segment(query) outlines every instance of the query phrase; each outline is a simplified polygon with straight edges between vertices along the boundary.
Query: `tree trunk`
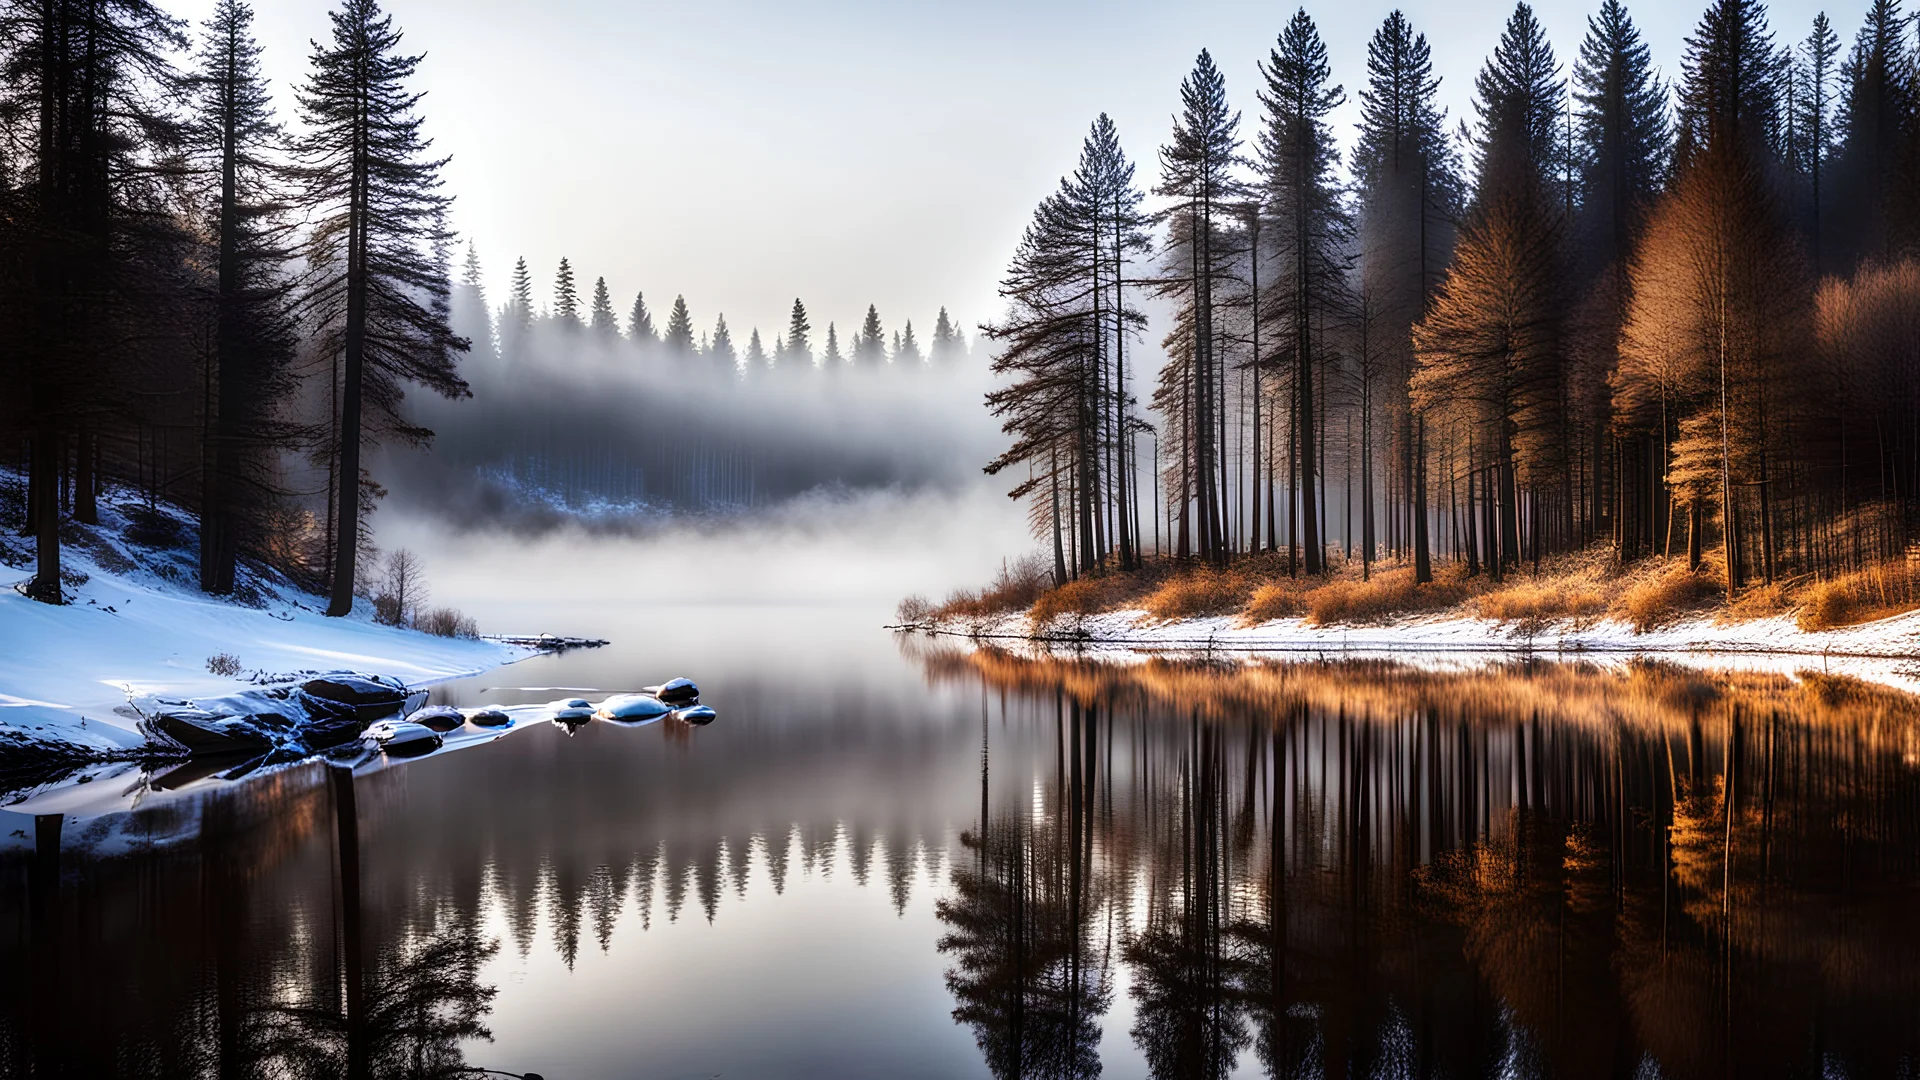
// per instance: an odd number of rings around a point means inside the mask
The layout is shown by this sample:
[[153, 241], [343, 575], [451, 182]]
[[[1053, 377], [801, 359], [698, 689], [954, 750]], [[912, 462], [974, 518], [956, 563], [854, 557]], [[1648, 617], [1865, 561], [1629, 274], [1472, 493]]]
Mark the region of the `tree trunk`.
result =
[[31, 444], [28, 482], [29, 512], [36, 544], [36, 574], [27, 587], [27, 596], [49, 604], [64, 604], [60, 583], [61, 573], [58, 528], [60, 517], [58, 502], [59, 450], [64, 440], [51, 425], [41, 427], [35, 434]]

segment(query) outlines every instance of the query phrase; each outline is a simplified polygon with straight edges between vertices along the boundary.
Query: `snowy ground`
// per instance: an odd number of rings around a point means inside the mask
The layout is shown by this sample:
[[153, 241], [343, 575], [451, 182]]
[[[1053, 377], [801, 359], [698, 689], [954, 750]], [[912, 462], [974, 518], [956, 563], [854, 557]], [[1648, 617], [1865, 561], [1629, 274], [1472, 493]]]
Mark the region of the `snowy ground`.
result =
[[1023, 613], [966, 624], [951, 622], [934, 627], [935, 632], [1053, 652], [1068, 650], [1091, 657], [1123, 661], [1149, 655], [1198, 654], [1217, 656], [1385, 657], [1440, 666], [1484, 661], [1490, 655], [1522, 653], [1602, 662], [1654, 655], [1703, 668], [1763, 669], [1790, 672], [1813, 669], [1854, 676], [1920, 693], [1920, 611], [1834, 631], [1802, 632], [1789, 615], [1723, 625], [1709, 620], [1687, 621], [1643, 633], [1615, 620], [1566, 621], [1529, 627], [1455, 615], [1414, 616], [1383, 626], [1314, 626], [1301, 619], [1282, 619], [1247, 627], [1235, 615], [1156, 622], [1145, 611], [1131, 610], [1057, 621], [1037, 632]]
[[[197, 544], [191, 521], [160, 507], [158, 518], [116, 491], [101, 501], [99, 527], [63, 526], [68, 605], [52, 606], [26, 599], [16, 588], [31, 577], [30, 547], [17, 535], [0, 539], [0, 748], [60, 742], [94, 752], [125, 751], [144, 742], [128, 704], [130, 696], [201, 697], [231, 692], [256, 673], [351, 670], [390, 675], [415, 685], [468, 675], [530, 655], [534, 650], [482, 640], [450, 639], [375, 624], [367, 603], [343, 620], [323, 617], [320, 601], [267, 572], [243, 571], [242, 602], [207, 597], [194, 586]], [[239, 679], [211, 674], [207, 661], [217, 654], [231, 654], [245, 670]]]

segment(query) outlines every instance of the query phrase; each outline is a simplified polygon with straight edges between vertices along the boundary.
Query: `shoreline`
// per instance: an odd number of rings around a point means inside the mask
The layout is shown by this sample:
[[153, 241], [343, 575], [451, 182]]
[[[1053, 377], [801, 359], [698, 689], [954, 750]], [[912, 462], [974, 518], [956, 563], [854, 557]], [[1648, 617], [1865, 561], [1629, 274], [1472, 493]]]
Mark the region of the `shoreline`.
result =
[[1450, 614], [1411, 617], [1382, 624], [1317, 626], [1295, 617], [1246, 626], [1236, 615], [1153, 621], [1145, 611], [1136, 609], [1060, 619], [1035, 628], [1024, 611], [976, 620], [948, 620], [897, 626], [892, 629], [1004, 648], [1122, 663], [1161, 659], [1285, 660], [1396, 659], [1420, 665], [1494, 662], [1508, 658], [1619, 664], [1643, 658], [1666, 660], [1704, 669], [1767, 669], [1791, 673], [1816, 668], [1920, 694], [1920, 611], [1833, 630], [1802, 631], [1786, 615], [1729, 623], [1697, 618], [1642, 632], [1614, 619], [1562, 620], [1530, 626]]

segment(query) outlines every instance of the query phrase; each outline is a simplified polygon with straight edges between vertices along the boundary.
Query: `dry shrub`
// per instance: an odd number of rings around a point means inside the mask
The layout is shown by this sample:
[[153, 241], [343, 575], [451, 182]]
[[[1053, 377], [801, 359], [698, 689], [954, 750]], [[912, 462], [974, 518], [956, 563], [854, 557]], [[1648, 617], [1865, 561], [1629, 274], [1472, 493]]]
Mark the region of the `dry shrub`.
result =
[[451, 608], [438, 608], [418, 613], [414, 623], [415, 629], [437, 636], [453, 638], [475, 638], [479, 636], [476, 621]]
[[931, 613], [936, 618], [985, 618], [1028, 609], [1051, 585], [1051, 572], [1047, 560], [1036, 554], [1012, 561], [1004, 561], [994, 581], [982, 590], [961, 589], [951, 593], [945, 602]]
[[1307, 609], [1305, 584], [1297, 579], [1282, 579], [1265, 583], [1255, 590], [1243, 613], [1244, 621], [1251, 625], [1303, 615]]
[[222, 652], [209, 657], [206, 663], [207, 670], [214, 675], [231, 678], [240, 675], [243, 669], [241, 663], [234, 654]]
[[1242, 572], [1195, 568], [1172, 576], [1144, 598], [1143, 606], [1156, 619], [1168, 620], [1233, 613], [1244, 609], [1255, 590], [1257, 580]]
[[1063, 616], [1084, 616], [1115, 610], [1138, 599], [1148, 584], [1137, 574], [1110, 573], [1075, 580], [1041, 595], [1030, 608], [1029, 617], [1036, 627], [1044, 626]]
[[1798, 606], [1797, 591], [1784, 582], [1753, 586], [1742, 591], [1733, 603], [1726, 606], [1719, 621], [1733, 623], [1781, 615], [1792, 611]]
[[1646, 632], [1672, 622], [1711, 599], [1718, 591], [1712, 571], [1704, 565], [1700, 571], [1690, 571], [1684, 563], [1676, 560], [1665, 568], [1647, 575], [1622, 594], [1614, 610], [1638, 632]]
[[1597, 591], [1566, 580], [1542, 579], [1518, 582], [1479, 596], [1475, 602], [1476, 611], [1482, 618], [1504, 623], [1541, 624], [1552, 620], [1592, 618], [1604, 613], [1608, 607], [1608, 600]]
[[896, 619], [901, 626], [916, 626], [924, 623], [930, 619], [934, 612], [934, 605], [921, 594], [912, 594], [901, 600], [896, 609]]
[[1465, 586], [1451, 574], [1424, 585], [1417, 584], [1411, 567], [1378, 572], [1370, 581], [1341, 580], [1330, 582], [1306, 594], [1308, 622], [1318, 625], [1374, 623], [1402, 614], [1444, 609], [1460, 602], [1467, 593]]
[[1815, 583], [1803, 590], [1797, 623], [1801, 629], [1811, 631], [1830, 629], [1876, 620], [1913, 609], [1916, 603], [1913, 578], [1904, 563], [1889, 563], [1846, 574], [1836, 578]]

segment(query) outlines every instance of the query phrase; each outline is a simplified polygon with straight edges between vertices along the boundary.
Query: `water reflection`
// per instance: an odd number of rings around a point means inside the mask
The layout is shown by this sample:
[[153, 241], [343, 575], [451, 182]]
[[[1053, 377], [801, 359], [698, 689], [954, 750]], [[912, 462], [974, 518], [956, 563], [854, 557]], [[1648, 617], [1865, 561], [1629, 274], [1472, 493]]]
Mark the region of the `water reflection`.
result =
[[[1703, 675], [1651, 664], [1615, 671], [1535, 664], [1447, 673], [1383, 664], [1102, 666], [984, 652], [927, 656], [936, 680], [983, 681], [1040, 723], [1067, 698], [1056, 773], [1040, 811], [1016, 805], [988, 829], [989, 866], [1080, 868], [1057, 879], [1074, 893], [1050, 899], [1060, 956], [1086, 947], [1083, 925], [1113, 927], [1135, 1007], [1132, 1044], [1153, 1076], [1222, 1076], [1253, 1067], [1273, 1076], [1613, 1076], [1912, 1075], [1919, 1046], [1920, 975], [1916, 975], [1916, 709], [1909, 697], [1823, 676]], [[1021, 1028], [1000, 1009], [980, 1041], [999, 1075], [1089, 1075], [995, 1056]], [[973, 956], [952, 975], [962, 1019], [981, 1025], [959, 988], [993, 964]], [[1080, 1031], [1060, 1029], [1033, 1062], [1068, 1060]], [[1103, 739], [1111, 750], [1103, 779], [1083, 759]], [[1032, 946], [1004, 934], [1002, 967]]]
[[1032, 1077], [1901, 1076], [1920, 1063], [1920, 784], [1920, 706], [1907, 696], [1829, 678], [1531, 664], [1428, 669], [1392, 664], [1103, 664], [933, 649], [888, 672], [849, 674], [832, 695], [794, 696], [790, 683], [730, 680], [725, 723], [699, 729], [534, 726], [496, 743], [357, 778], [309, 765], [107, 819], [5, 817], [14, 835], [0, 857], [1, 1076], [459, 1077], [480, 1066], [561, 1076], [826, 1074]]

